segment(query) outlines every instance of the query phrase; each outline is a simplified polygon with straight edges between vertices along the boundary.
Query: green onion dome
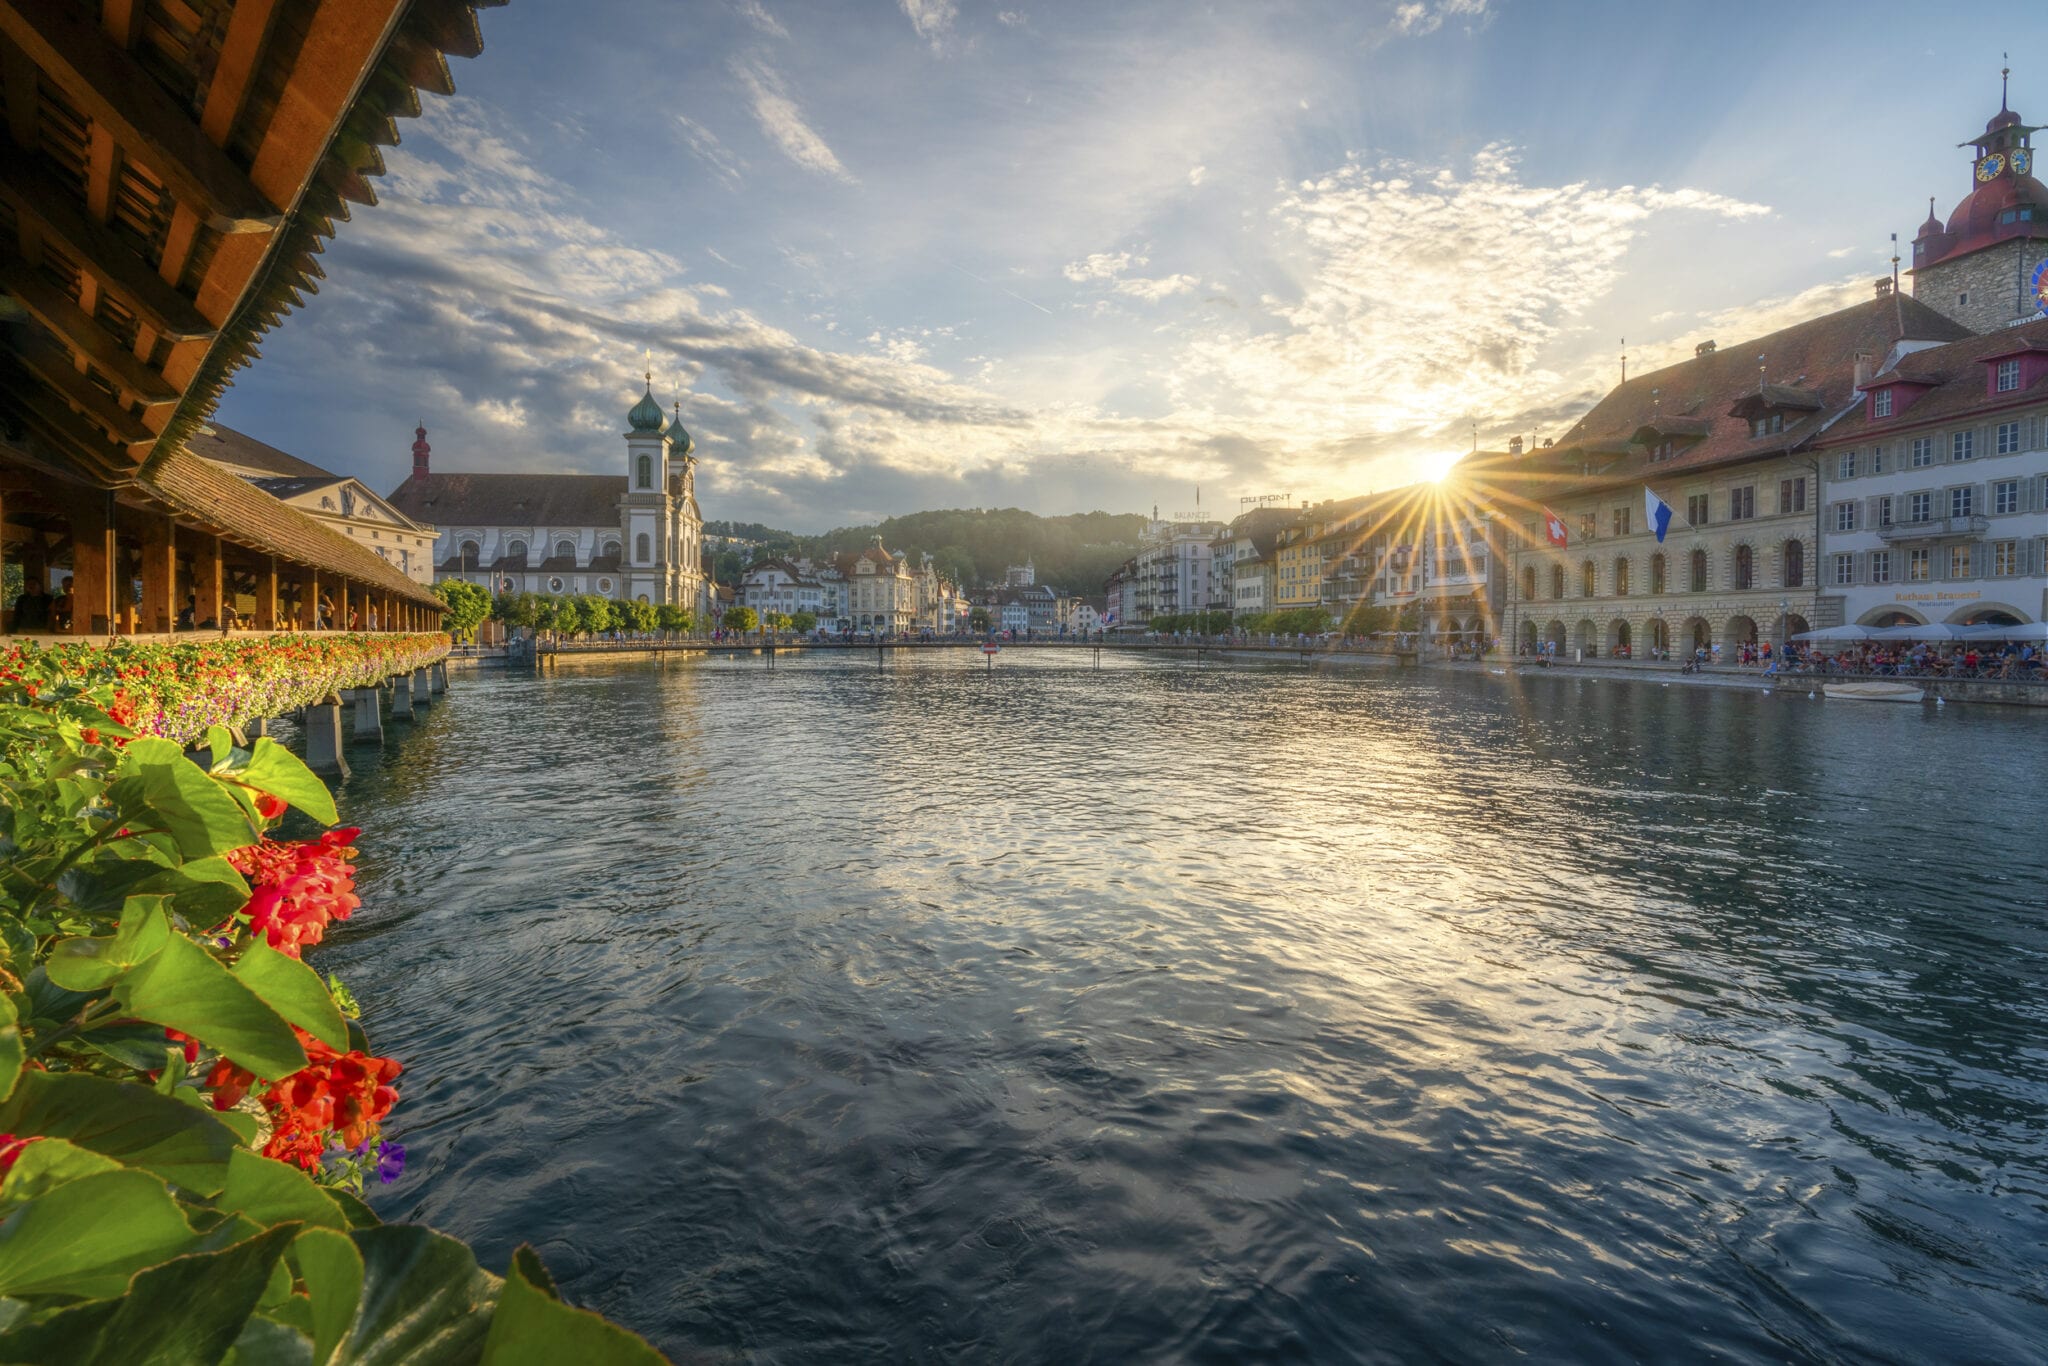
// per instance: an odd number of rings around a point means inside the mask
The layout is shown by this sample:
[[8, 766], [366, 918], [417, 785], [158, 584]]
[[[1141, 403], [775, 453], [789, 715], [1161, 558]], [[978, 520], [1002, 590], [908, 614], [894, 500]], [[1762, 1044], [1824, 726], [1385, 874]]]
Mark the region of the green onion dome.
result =
[[658, 403], [651, 397], [651, 381], [647, 391], [629, 411], [628, 420], [634, 433], [661, 433], [666, 425], [664, 414]]

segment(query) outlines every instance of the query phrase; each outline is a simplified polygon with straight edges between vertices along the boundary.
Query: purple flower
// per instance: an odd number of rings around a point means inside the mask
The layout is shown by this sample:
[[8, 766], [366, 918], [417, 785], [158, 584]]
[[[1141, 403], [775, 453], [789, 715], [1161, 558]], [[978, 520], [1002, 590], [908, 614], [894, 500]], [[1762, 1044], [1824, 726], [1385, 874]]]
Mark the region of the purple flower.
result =
[[405, 1150], [403, 1146], [393, 1142], [386, 1141], [381, 1144], [377, 1167], [377, 1174], [381, 1184], [389, 1184], [397, 1179], [403, 1171], [405, 1163]]

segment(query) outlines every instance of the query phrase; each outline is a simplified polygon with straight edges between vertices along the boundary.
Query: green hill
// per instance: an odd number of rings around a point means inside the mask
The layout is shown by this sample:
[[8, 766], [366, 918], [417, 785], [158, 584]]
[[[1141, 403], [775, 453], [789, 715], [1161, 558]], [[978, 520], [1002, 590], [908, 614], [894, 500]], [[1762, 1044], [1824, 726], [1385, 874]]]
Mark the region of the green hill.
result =
[[[968, 587], [1001, 580], [1006, 566], [1033, 562], [1038, 581], [1081, 596], [1099, 593], [1104, 579], [1134, 553], [1146, 520], [1142, 515], [1095, 512], [1044, 517], [1017, 508], [934, 510], [889, 518], [880, 523], [839, 528], [818, 536], [804, 536], [750, 523], [706, 522], [706, 533], [739, 537], [754, 543], [762, 554], [823, 556], [860, 550], [879, 532], [890, 551], [902, 550], [915, 562], [923, 552], [932, 554], [941, 571]], [[729, 563], [721, 556], [721, 579]]]

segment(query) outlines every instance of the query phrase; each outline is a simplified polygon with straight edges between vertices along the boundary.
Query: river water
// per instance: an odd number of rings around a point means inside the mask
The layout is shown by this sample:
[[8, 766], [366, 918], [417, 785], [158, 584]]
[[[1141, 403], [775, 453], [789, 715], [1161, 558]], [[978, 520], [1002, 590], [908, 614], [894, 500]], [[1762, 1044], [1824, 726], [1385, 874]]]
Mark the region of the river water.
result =
[[626, 1322], [680, 1359], [781, 1361], [2033, 1361], [2048, 1352], [2048, 712], [1845, 702], [1624, 681], [1106, 660], [1009, 652], [988, 675], [979, 656], [604, 664], [544, 676], [462, 675], [422, 727], [359, 763], [343, 807], [362, 826], [364, 909], [320, 957], [361, 996], [374, 1041], [407, 1064], [394, 1126], [411, 1168], [376, 1204], [472, 1240], [493, 1268], [531, 1240], [573, 1298]]

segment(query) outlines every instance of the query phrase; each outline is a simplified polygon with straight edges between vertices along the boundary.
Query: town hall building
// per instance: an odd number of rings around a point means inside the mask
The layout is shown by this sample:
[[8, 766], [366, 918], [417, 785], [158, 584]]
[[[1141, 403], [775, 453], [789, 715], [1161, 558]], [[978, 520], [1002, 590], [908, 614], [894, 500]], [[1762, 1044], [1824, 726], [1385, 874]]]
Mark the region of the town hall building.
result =
[[423, 425], [415, 432], [413, 475], [390, 494], [389, 503], [406, 516], [438, 527], [434, 577], [477, 583], [494, 593], [593, 594], [616, 600], [676, 605], [709, 619], [708, 581], [702, 565], [702, 515], [695, 496], [695, 445], [676, 414], [672, 421], [652, 397], [650, 376], [646, 393], [628, 412], [622, 474], [435, 473]]

